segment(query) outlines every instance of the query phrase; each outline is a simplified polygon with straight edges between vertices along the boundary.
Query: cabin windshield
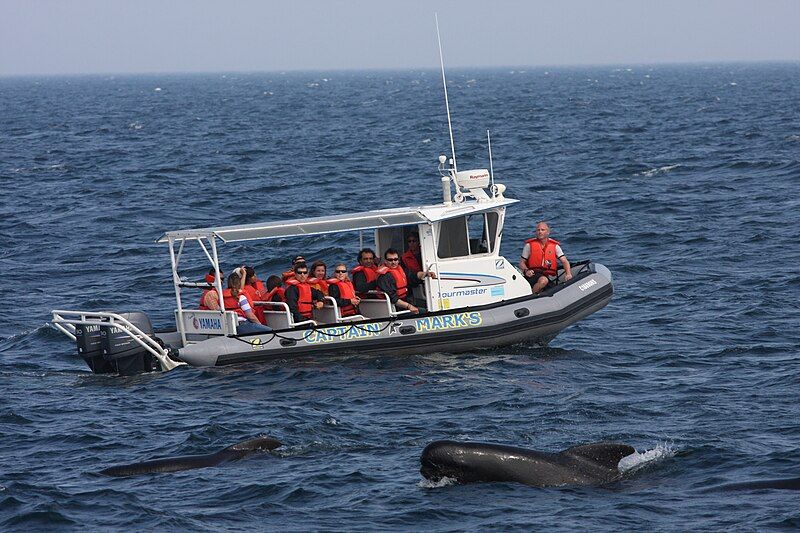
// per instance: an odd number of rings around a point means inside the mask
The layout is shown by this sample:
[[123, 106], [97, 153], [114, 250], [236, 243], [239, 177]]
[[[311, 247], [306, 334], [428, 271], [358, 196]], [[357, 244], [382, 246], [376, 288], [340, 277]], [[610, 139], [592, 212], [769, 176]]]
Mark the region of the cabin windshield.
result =
[[440, 223], [439, 240], [437, 248], [438, 257], [442, 259], [484, 254], [495, 252], [496, 241], [499, 216], [497, 212], [491, 211], [486, 213], [477, 213], [445, 220]]

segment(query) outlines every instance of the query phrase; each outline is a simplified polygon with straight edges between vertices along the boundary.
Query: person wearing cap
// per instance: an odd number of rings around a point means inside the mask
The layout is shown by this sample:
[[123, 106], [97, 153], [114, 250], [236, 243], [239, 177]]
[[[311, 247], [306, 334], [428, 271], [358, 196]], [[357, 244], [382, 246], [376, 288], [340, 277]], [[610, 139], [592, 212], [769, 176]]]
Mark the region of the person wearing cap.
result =
[[[216, 269], [212, 267], [204, 279], [211, 286], [208, 288], [203, 290], [200, 301], [199, 308], [201, 310], [220, 310], [219, 301], [219, 293], [214, 289], [214, 284], [216, 277]], [[221, 280], [224, 279], [224, 273], [220, 270], [219, 274]]]
[[302, 255], [298, 255], [293, 258], [290, 269], [282, 273], [282, 278], [284, 282], [285, 282], [294, 277], [294, 273], [293, 269], [296, 264], [301, 263], [305, 263], [306, 261]]
[[541, 221], [536, 224], [536, 237], [527, 240], [523, 248], [519, 266], [525, 278], [531, 286], [533, 293], [537, 294], [546, 288], [549, 284], [557, 279], [558, 267], [556, 262], [560, 261], [565, 271], [564, 280], [568, 281], [572, 279], [571, 266], [563, 252], [558, 241], [549, 238], [550, 232], [549, 224], [545, 221]]
[[295, 322], [299, 322], [313, 318], [312, 317], [313, 308], [322, 309], [325, 295], [317, 289], [311, 287], [308, 282], [309, 274], [308, 266], [303, 262], [294, 265], [293, 270], [294, 277], [290, 279], [286, 282], [288, 286], [285, 291], [285, 299]]

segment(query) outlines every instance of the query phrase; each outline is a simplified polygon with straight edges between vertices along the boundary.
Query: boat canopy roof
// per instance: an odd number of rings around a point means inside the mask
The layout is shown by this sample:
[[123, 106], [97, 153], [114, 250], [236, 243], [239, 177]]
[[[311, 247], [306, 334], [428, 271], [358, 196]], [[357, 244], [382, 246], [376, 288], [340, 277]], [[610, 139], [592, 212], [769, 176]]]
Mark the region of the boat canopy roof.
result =
[[361, 212], [349, 214], [229, 226], [179, 230], [166, 232], [157, 239], [156, 243], [166, 243], [170, 241], [216, 237], [225, 242], [280, 238], [372, 229], [434, 222], [468, 214], [488, 211], [515, 203], [519, 200], [504, 198], [498, 198], [483, 202], [471, 201], [449, 205], [441, 204], [427, 206], [396, 208]]

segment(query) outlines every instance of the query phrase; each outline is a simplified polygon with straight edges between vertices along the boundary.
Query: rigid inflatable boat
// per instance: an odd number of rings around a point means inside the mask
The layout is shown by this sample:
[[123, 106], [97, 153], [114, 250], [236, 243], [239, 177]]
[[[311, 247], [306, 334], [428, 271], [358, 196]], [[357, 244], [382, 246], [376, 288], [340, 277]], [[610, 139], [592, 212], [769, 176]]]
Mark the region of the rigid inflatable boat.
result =
[[[79, 354], [94, 372], [127, 374], [156, 370], [168, 370], [185, 363], [195, 366], [218, 366], [308, 355], [359, 354], [412, 354], [439, 351], [454, 353], [530, 341], [544, 346], [565, 328], [608, 304], [613, 292], [611, 272], [602, 265], [585, 260], [572, 265], [573, 278], [565, 283], [563, 269], [550, 287], [536, 296], [516, 265], [499, 254], [507, 208], [518, 202], [504, 196], [505, 186], [495, 183], [488, 170], [459, 171], [442, 155], [440, 165], [443, 200], [441, 204], [388, 209], [333, 216], [222, 227], [167, 231], [156, 241], [169, 247], [176, 301], [174, 330], [156, 332], [144, 312], [115, 313], [72, 310], [54, 310], [51, 324], [76, 342]], [[375, 292], [361, 302], [357, 315], [343, 317], [333, 298], [327, 298], [323, 309], [315, 309], [313, 319], [296, 323], [285, 303], [259, 302], [272, 332], [238, 336], [234, 311], [196, 309], [200, 289], [223, 291], [218, 255], [218, 243], [265, 240], [355, 231], [372, 234], [375, 250], [402, 249], [408, 235], [418, 232], [424, 268], [437, 274], [414, 289], [416, 299], [426, 302], [427, 313], [416, 315], [394, 307], [385, 294]], [[181, 260], [186, 244], [198, 245], [217, 273], [213, 284], [188, 282], [181, 276]]]

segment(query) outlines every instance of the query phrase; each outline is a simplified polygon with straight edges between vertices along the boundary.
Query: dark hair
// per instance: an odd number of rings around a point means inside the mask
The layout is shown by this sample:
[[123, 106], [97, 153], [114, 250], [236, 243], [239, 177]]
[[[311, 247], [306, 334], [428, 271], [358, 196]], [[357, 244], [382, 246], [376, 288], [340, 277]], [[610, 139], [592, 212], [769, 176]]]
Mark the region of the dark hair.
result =
[[364, 248], [358, 252], [358, 256], [357, 259], [359, 263], [361, 262], [362, 258], [365, 253], [370, 253], [374, 256], [376, 256], [375, 252], [370, 248]]
[[392, 248], [388, 248], [384, 253], [383, 257], [386, 258], [386, 256], [390, 254], [394, 254], [398, 256], [399, 258], [400, 254], [396, 249]]
[[[215, 276], [216, 276], [216, 269], [213, 267], [212, 266], [208, 272], [208, 275]], [[220, 269], [220, 273], [222, 274], [222, 269]]]
[[249, 266], [245, 266], [244, 268], [246, 273], [246, 276], [245, 283], [248, 284], [252, 281], [256, 274], [254, 268]]
[[300, 262], [305, 262], [305, 260], [304, 256], [300, 255], [296, 255], [292, 260], [292, 265], [295, 265], [298, 261], [299, 260], [303, 260]]
[[407, 240], [409, 236], [410, 237], [416, 237], [416, 238], [419, 242], [419, 232], [417, 231], [411, 231], [406, 237]]
[[308, 265], [304, 262], [299, 262], [294, 265], [292, 271], [296, 274], [298, 270], [302, 268], [308, 270]]
[[276, 275], [272, 275], [268, 277], [266, 284], [266, 290], [270, 291], [275, 288], [284, 285], [281, 277]]

